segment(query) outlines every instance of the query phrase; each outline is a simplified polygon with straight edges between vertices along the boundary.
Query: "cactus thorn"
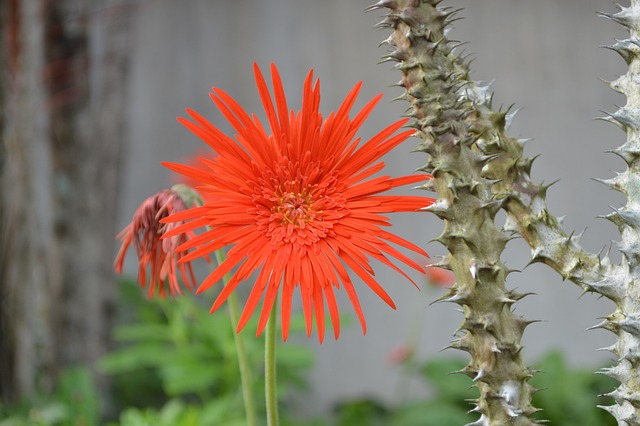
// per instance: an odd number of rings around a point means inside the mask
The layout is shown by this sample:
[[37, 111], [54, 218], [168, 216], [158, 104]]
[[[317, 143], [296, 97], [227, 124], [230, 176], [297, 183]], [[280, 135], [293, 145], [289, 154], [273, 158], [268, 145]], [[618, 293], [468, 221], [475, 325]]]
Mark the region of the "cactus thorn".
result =
[[489, 426], [490, 424], [488, 420], [483, 413], [480, 418], [476, 421], [472, 423], [469, 423], [463, 426]]
[[608, 117], [597, 117], [596, 119], [610, 122], [615, 124], [619, 127], [623, 129], [630, 128], [636, 130], [640, 127], [640, 123], [638, 123], [637, 118], [622, 109], [617, 109], [619, 110], [613, 113], [609, 113], [605, 111], [599, 111], [603, 113]]
[[398, 5], [396, 0], [381, 0], [376, 3], [372, 5], [365, 8], [365, 12], [369, 12], [375, 10], [385, 8], [391, 9], [395, 9], [399, 6]]

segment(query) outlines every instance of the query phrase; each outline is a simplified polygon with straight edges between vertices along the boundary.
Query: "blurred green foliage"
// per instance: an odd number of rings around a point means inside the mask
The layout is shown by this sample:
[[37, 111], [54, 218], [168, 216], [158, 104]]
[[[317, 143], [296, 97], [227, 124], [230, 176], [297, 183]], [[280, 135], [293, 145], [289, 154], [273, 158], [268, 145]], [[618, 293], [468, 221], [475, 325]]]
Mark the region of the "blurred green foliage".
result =
[[[433, 391], [433, 395], [425, 400], [414, 401], [400, 406], [387, 407], [379, 401], [371, 400], [358, 400], [344, 403], [337, 407], [338, 426], [369, 426], [373, 425], [406, 426], [426, 426], [459, 425], [471, 423], [478, 419], [478, 414], [468, 412], [474, 406], [468, 401], [478, 397], [477, 390], [473, 388], [471, 379], [461, 374], [451, 374], [464, 368], [465, 362], [459, 359], [441, 358], [420, 363], [410, 359], [406, 364], [400, 366], [404, 370], [403, 374], [419, 377]], [[542, 371], [531, 379], [532, 385], [541, 391], [534, 394], [533, 405], [541, 410], [535, 417], [541, 420], [547, 420], [551, 425], [568, 426], [616, 426], [615, 418], [596, 406], [613, 404], [612, 398], [598, 397], [616, 388], [616, 382], [606, 376], [595, 374], [593, 370], [584, 368], [576, 369], [569, 366], [560, 352], [550, 352], [537, 363], [534, 368]]]
[[42, 393], [27, 401], [23, 401], [10, 407], [3, 407], [0, 403], [0, 426], [56, 426], [61, 425], [68, 426], [93, 426], [99, 423], [99, 399], [97, 390], [89, 370], [83, 367], [75, 367], [63, 372], [54, 391], [50, 394]]
[[[121, 425], [205, 425], [209, 424], [240, 425], [244, 423], [244, 410], [234, 338], [235, 331], [224, 309], [209, 315], [210, 302], [191, 295], [175, 299], [143, 301], [136, 285], [123, 283], [123, 303], [134, 308], [135, 316], [114, 329], [114, 338], [120, 347], [103, 359], [100, 365], [101, 370], [113, 379], [116, 405], [121, 413], [119, 420]], [[279, 346], [277, 359], [279, 394], [285, 401], [288, 393], [305, 386], [305, 374], [314, 362], [309, 348], [289, 342]], [[263, 417], [264, 405], [262, 397], [264, 386], [263, 368], [264, 352], [264, 336], [256, 337], [257, 321], [250, 321], [240, 335], [244, 342], [253, 379], [255, 400], [259, 416]], [[293, 335], [301, 331], [300, 321], [293, 321], [290, 329]]]
[[554, 424], [565, 426], [612, 426], [616, 425], [614, 418], [604, 410], [596, 407], [596, 405], [611, 405], [615, 402], [609, 397], [598, 397], [598, 395], [607, 394], [617, 387], [618, 383], [614, 380], [601, 374], [595, 374], [591, 369], [574, 369], [569, 366], [560, 352], [551, 352], [544, 357], [536, 364], [536, 368], [541, 371], [532, 378], [531, 382], [537, 389], [545, 389], [534, 396], [534, 406], [543, 408], [540, 418], [549, 419]]
[[[114, 388], [107, 408], [112, 414], [109, 420], [100, 419], [101, 410], [97, 389], [87, 368], [78, 366], [63, 373], [55, 391], [9, 407], [0, 407], [0, 426], [171, 426], [192, 426], [211, 425], [244, 426], [244, 410], [232, 326], [224, 310], [209, 315], [209, 302], [190, 295], [173, 300], [146, 300], [133, 282], [120, 283], [121, 297], [118, 310], [124, 314], [114, 332], [116, 349], [102, 360], [99, 369], [111, 378]], [[418, 361], [412, 356], [396, 366], [407, 379], [417, 379], [432, 391], [427, 399], [389, 404], [372, 399], [356, 399], [342, 402], [323, 418], [307, 420], [291, 418], [285, 402], [281, 408], [281, 425], [286, 426], [424, 426], [461, 425], [475, 421], [478, 416], [467, 412], [473, 407], [468, 401], [478, 396], [468, 376], [450, 373], [464, 368], [464, 362], [458, 359], [446, 358]], [[615, 382], [607, 377], [594, 374], [592, 369], [576, 369], [569, 367], [560, 353], [552, 351], [533, 367], [541, 371], [530, 380], [537, 389], [546, 389], [534, 395], [534, 406], [543, 410], [536, 417], [560, 426], [614, 426], [615, 420], [596, 405], [610, 405], [612, 401], [596, 396], [615, 389]], [[306, 387], [305, 377], [313, 362], [309, 347], [294, 344], [296, 334], [304, 333], [304, 321], [299, 317], [292, 319], [291, 330], [294, 338], [278, 347], [278, 376], [280, 401], [288, 401], [287, 396]], [[263, 339], [254, 337], [257, 323], [251, 321], [242, 333], [253, 375], [255, 400], [259, 418], [264, 419]]]

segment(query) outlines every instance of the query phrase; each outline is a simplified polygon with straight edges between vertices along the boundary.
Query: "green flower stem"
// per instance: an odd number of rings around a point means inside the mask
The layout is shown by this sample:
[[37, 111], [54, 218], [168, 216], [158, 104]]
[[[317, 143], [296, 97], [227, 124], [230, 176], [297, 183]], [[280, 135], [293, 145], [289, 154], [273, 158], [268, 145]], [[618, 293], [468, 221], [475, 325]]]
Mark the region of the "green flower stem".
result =
[[276, 310], [277, 303], [275, 301], [267, 323], [265, 341], [265, 391], [267, 418], [267, 422], [268, 426], [276, 426], [279, 424], [278, 413], [276, 381], [276, 357], [275, 353], [276, 341]]
[[[257, 426], [257, 420], [256, 411], [253, 399], [252, 390], [252, 381], [250, 369], [246, 351], [244, 344], [243, 338], [235, 329], [239, 319], [238, 308], [238, 302], [236, 294], [232, 292], [227, 301], [230, 320], [233, 330], [234, 341], [237, 355], [241, 379], [243, 397], [247, 426]], [[224, 254], [221, 250], [217, 250], [215, 254], [218, 265], [224, 261]], [[230, 278], [229, 273], [223, 277], [223, 283], [226, 286]]]

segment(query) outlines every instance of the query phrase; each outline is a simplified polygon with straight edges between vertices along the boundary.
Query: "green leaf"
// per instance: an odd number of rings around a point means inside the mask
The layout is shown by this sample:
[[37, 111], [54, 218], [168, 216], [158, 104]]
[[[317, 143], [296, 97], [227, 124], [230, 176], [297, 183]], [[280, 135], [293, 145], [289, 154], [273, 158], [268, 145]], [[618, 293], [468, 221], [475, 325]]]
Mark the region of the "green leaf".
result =
[[544, 409], [539, 417], [564, 426], [595, 426], [614, 425], [613, 417], [595, 406], [604, 403], [595, 396], [607, 392], [615, 388], [615, 382], [609, 378], [595, 375], [591, 370], [583, 369], [571, 369], [560, 352], [550, 352], [535, 367], [543, 372], [535, 375], [531, 380], [531, 384], [535, 387], [543, 390], [535, 395], [533, 401], [534, 406]]
[[140, 324], [132, 324], [116, 327], [114, 333], [114, 339], [121, 342], [132, 341], [148, 341], [152, 342], [157, 341], [169, 341], [171, 336], [171, 335], [167, 326], [163, 324], [145, 323]]
[[[234, 400], [236, 400], [236, 396], [227, 394], [215, 398], [204, 406], [200, 419], [203, 424], [227, 424], [223, 421], [229, 421], [231, 417], [237, 414], [238, 407]], [[244, 421], [244, 411], [242, 411], [242, 416], [237, 420]]]
[[221, 371], [219, 367], [214, 364], [209, 365], [195, 362], [189, 362], [187, 359], [191, 356], [187, 353], [185, 358], [179, 362], [169, 365], [162, 366], [161, 375], [163, 379], [165, 391], [171, 396], [176, 396], [184, 394], [203, 392], [213, 387], [221, 376]]
[[91, 373], [87, 367], [75, 367], [67, 370], [61, 375], [56, 392], [56, 397], [67, 407], [68, 417], [73, 425], [97, 425], [99, 421], [99, 396]]
[[157, 420], [154, 415], [148, 412], [144, 412], [140, 410], [134, 408], [130, 408], [121, 413], [120, 420], [120, 426], [157, 426]]
[[106, 356], [100, 360], [99, 365], [100, 370], [106, 374], [118, 374], [149, 367], [156, 367], [164, 364], [168, 356], [173, 351], [166, 344], [154, 343], [142, 343], [128, 347], [112, 353]]
[[183, 423], [179, 423], [179, 419], [185, 412], [186, 407], [184, 403], [177, 399], [172, 399], [167, 402], [164, 407], [160, 410], [159, 415], [159, 420], [160, 424], [165, 425], [177, 425]]
[[422, 374], [427, 378], [429, 384], [434, 387], [439, 398], [451, 401], [465, 401], [463, 400], [477, 397], [477, 391], [471, 387], [473, 383], [468, 377], [462, 374], [452, 374], [452, 372], [458, 371], [465, 367], [465, 362], [461, 360], [453, 358], [443, 358], [432, 360], [424, 364], [421, 370]]
[[337, 426], [383, 426], [387, 424], [387, 409], [378, 401], [370, 399], [358, 399], [338, 406], [338, 417]]
[[19, 416], [13, 416], [0, 421], [0, 426], [27, 426], [27, 424], [25, 420]]
[[397, 411], [392, 417], [388, 426], [430, 426], [453, 425], [461, 425], [470, 423], [474, 421], [474, 416], [469, 414], [460, 406], [449, 403], [433, 402], [412, 404]]
[[39, 409], [34, 409], [30, 411], [29, 416], [30, 423], [32, 423], [41, 426], [52, 426], [70, 420], [69, 411], [69, 407], [62, 403], [58, 402], [53, 402]]

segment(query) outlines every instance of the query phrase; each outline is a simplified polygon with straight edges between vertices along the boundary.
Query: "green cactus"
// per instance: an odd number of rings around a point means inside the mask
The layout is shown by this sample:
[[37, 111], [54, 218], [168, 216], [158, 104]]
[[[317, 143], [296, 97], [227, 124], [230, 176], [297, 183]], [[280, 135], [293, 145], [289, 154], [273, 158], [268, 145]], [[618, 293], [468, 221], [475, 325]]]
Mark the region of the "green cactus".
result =
[[530, 403], [534, 389], [527, 383], [533, 372], [523, 365], [521, 357], [521, 339], [524, 330], [531, 322], [512, 314], [512, 305], [526, 295], [505, 289], [505, 279], [511, 271], [504, 266], [500, 258], [509, 237], [495, 225], [494, 219], [504, 202], [493, 193], [493, 181], [485, 176], [487, 166], [494, 161], [494, 156], [483, 153], [478, 146], [478, 130], [487, 126], [475, 111], [475, 99], [460, 95], [469, 89], [468, 65], [455, 52], [456, 45], [445, 38], [445, 27], [454, 19], [455, 11], [437, 8], [438, 0], [422, 2], [409, 0], [401, 1], [382, 0], [369, 9], [387, 8], [391, 10], [378, 26], [392, 28], [394, 33], [385, 41], [394, 49], [384, 60], [399, 62], [396, 66], [402, 73], [400, 84], [406, 91], [401, 97], [411, 103], [410, 114], [421, 142], [417, 149], [429, 155], [423, 170], [434, 175], [429, 187], [436, 190], [439, 200], [427, 209], [445, 221], [444, 230], [438, 239], [450, 253], [438, 266], [453, 270], [457, 281], [443, 300], [460, 304], [465, 318], [450, 347], [468, 352], [472, 358], [461, 372], [472, 378], [480, 393], [474, 409], [481, 416], [473, 425], [526, 425], [537, 424], [530, 416], [537, 411]]
[[[627, 27], [631, 36], [608, 47], [620, 54], [630, 67], [628, 73], [610, 83], [611, 88], [627, 96], [627, 104], [606, 118], [626, 131], [628, 141], [614, 152], [627, 163], [628, 171], [601, 182], [625, 194], [629, 200], [625, 207], [605, 216], [617, 226], [621, 234], [619, 248], [623, 255], [621, 265], [612, 264], [607, 255], [603, 257], [585, 252], [579, 244], [579, 237], [565, 233], [557, 219], [547, 211], [545, 197], [548, 186], [533, 183], [529, 176], [533, 159], [522, 158], [523, 141], [508, 137], [507, 130], [514, 113], [492, 110], [489, 90], [470, 79], [468, 64], [454, 53], [454, 47], [445, 37], [446, 29], [456, 11], [437, 7], [441, 0], [399, 1], [382, 0], [371, 9], [386, 7], [391, 10], [380, 26], [393, 28], [394, 33], [385, 41], [395, 49], [386, 59], [397, 61], [403, 76], [400, 85], [406, 89], [403, 98], [410, 102], [415, 125], [423, 142], [418, 149], [431, 155], [424, 169], [436, 175], [433, 183], [441, 200], [430, 209], [445, 221], [445, 230], [439, 239], [451, 253], [443, 264], [455, 272], [458, 282], [446, 299], [461, 304], [465, 312], [464, 335], [451, 345], [469, 352], [472, 358], [465, 372], [476, 378], [481, 394], [477, 409], [482, 415], [476, 425], [529, 424], [528, 414], [535, 412], [528, 401], [532, 390], [526, 382], [529, 371], [521, 366], [519, 350], [501, 351], [499, 358], [509, 358], [491, 372], [497, 380], [483, 381], [477, 370], [487, 354], [482, 350], [493, 340], [505, 339], [519, 349], [519, 339], [527, 322], [513, 317], [508, 309], [500, 309], [521, 298], [503, 289], [507, 271], [498, 259], [507, 238], [492, 224], [495, 213], [502, 208], [508, 214], [503, 232], [520, 233], [532, 248], [532, 262], [543, 262], [583, 288], [587, 292], [596, 292], [616, 303], [616, 310], [595, 327], [609, 330], [617, 335], [618, 341], [607, 349], [619, 357], [618, 364], [602, 372], [619, 381], [621, 385], [610, 394], [617, 404], [606, 408], [622, 426], [640, 425], [640, 379], [637, 374], [640, 361], [640, 292], [636, 282], [640, 274], [640, 88], [640, 0], [631, 0], [631, 5], [615, 14], [601, 14]], [[506, 406], [500, 389], [508, 383], [518, 383], [521, 388], [517, 417], [507, 409], [501, 411], [497, 405]], [[480, 276], [476, 265], [484, 265], [484, 274]], [[469, 273], [470, 264], [474, 266], [476, 273]], [[497, 319], [488, 326], [487, 318]]]

